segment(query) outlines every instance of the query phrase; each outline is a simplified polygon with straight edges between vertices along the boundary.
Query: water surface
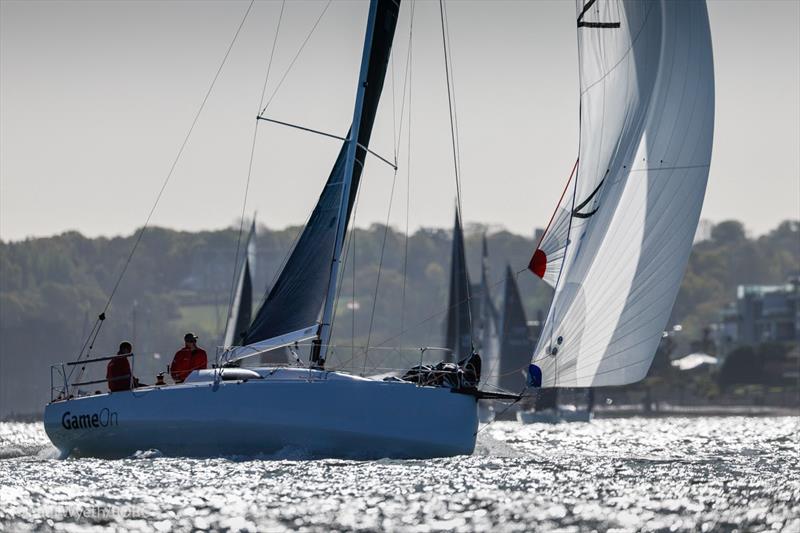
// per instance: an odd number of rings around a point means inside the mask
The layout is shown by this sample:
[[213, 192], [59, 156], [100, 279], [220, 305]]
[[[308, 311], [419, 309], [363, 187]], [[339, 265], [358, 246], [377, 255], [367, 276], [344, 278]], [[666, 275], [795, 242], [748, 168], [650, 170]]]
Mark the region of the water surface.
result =
[[481, 430], [473, 456], [421, 461], [397, 460], [363, 461], [309, 460], [298, 450], [285, 450], [275, 456], [180, 459], [161, 457], [157, 451], [143, 451], [125, 460], [58, 460], [39, 423], [0, 423], [0, 530], [45, 530], [82, 531], [112, 529], [162, 531], [199, 529], [256, 530], [297, 529], [311, 531], [348, 530], [447, 531], [520, 531], [537, 529], [647, 531], [800, 531], [800, 417], [720, 418], [619, 419], [596, 420], [588, 424], [531, 425], [499, 421]]

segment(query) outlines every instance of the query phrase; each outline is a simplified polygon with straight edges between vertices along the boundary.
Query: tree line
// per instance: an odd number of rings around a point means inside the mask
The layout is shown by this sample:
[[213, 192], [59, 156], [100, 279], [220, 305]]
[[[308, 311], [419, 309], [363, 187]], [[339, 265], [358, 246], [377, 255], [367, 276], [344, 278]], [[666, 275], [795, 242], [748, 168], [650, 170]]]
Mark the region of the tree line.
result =
[[[49, 398], [49, 364], [74, 359], [82, 348], [123, 268], [137, 235], [89, 238], [73, 231], [55, 236], [0, 243], [0, 415], [39, 411]], [[370, 366], [400, 366], [420, 355], [412, 347], [441, 345], [446, 309], [451, 239], [451, 232], [443, 229], [421, 229], [408, 236], [392, 228], [376, 225], [350, 232], [333, 335], [338, 346], [334, 364], [355, 368], [365, 364], [361, 351], [367, 341], [377, 349]], [[151, 227], [146, 231], [109, 308], [93, 349], [93, 355], [111, 355], [122, 339], [133, 340], [139, 371], [148, 377], [170, 361], [187, 328], [199, 335], [211, 358], [220, 341], [231, 290], [238, 235], [238, 229], [190, 232]], [[714, 225], [709, 238], [696, 242], [670, 322], [683, 324], [692, 335], [699, 335], [704, 326], [716, 320], [720, 308], [735, 297], [736, 285], [783, 283], [789, 274], [800, 271], [800, 221], [786, 221], [765, 235], [749, 238], [741, 222], [727, 221]], [[500, 306], [506, 263], [517, 273], [525, 268], [536, 243], [531, 237], [474, 225], [466, 227], [467, 261], [473, 284], [480, 280], [482, 235], [488, 233], [490, 291]], [[277, 274], [301, 228], [276, 230], [261, 226], [256, 236], [255, 301], [259, 302]], [[546, 311], [553, 291], [531, 273], [521, 272], [517, 277], [529, 320]]]

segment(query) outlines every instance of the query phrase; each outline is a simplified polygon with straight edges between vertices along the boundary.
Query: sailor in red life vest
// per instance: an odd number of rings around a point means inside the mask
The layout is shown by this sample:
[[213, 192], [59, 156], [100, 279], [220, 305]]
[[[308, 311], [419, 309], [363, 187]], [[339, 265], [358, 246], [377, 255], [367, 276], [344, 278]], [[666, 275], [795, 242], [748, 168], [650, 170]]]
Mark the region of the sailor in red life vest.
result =
[[127, 341], [123, 341], [120, 345], [117, 355], [110, 360], [107, 365], [107, 378], [109, 391], [114, 392], [130, 390], [133, 380], [130, 365], [128, 361], [128, 357], [132, 352], [132, 344]]
[[170, 373], [173, 379], [177, 383], [182, 383], [193, 370], [207, 369], [207, 355], [205, 351], [197, 346], [197, 341], [198, 337], [192, 333], [187, 333], [184, 337], [185, 347], [177, 352], [170, 367]]

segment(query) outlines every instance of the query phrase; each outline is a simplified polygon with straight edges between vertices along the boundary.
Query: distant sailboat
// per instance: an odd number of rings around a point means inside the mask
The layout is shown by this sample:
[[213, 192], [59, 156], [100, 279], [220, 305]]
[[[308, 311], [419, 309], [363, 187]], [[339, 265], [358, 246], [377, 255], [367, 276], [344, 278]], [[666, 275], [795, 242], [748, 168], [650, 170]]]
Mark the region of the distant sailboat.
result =
[[478, 350], [483, 360], [483, 382], [495, 388], [499, 386], [497, 381], [499, 368], [500, 346], [499, 332], [500, 328], [498, 312], [492, 298], [489, 281], [489, 257], [487, 240], [485, 233], [482, 237], [481, 283], [473, 292], [473, 301], [477, 300], [477, 327]]
[[464, 239], [459, 210], [456, 208], [451, 249], [451, 263], [449, 293], [445, 335], [445, 346], [448, 350], [445, 354], [444, 361], [449, 362], [456, 362], [472, 355], [474, 346], [473, 333], [473, 320], [471, 308], [474, 305], [470, 296], [470, 282], [466, 263]]
[[507, 264], [506, 271], [500, 343], [500, 362], [498, 370], [498, 386], [502, 389], [519, 393], [525, 386], [526, 380], [525, 370], [530, 359], [530, 355], [533, 348], [528, 329], [527, 319], [513, 270]]
[[237, 275], [225, 330], [223, 337], [223, 347], [240, 346], [245, 337], [251, 322], [253, 301], [253, 288], [252, 279], [255, 257], [255, 236], [256, 232], [255, 219], [253, 219], [250, 230], [247, 237], [243, 256], [239, 262]]

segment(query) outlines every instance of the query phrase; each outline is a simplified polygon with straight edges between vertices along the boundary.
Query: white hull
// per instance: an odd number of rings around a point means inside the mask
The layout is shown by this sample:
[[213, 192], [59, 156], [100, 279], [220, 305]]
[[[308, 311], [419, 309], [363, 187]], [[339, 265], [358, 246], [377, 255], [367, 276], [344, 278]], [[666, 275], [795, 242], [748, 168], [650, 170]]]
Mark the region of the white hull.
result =
[[270, 454], [286, 449], [294, 449], [314, 457], [375, 458], [426, 458], [473, 453], [478, 423], [476, 401], [472, 396], [454, 393], [448, 388], [421, 387], [408, 383], [378, 381], [332, 372], [280, 368], [276, 369], [255, 369], [264, 379], [213, 382], [214, 371], [195, 372], [184, 384], [89, 396], [51, 403], [45, 408], [44, 425], [49, 438], [64, 456], [126, 457], [140, 450], [156, 449], [170, 456], [205, 456]]
[[548, 409], [541, 411], [517, 411], [517, 420], [523, 424], [542, 423], [554, 424], [564, 422], [588, 422], [592, 420], [593, 416], [591, 412], [585, 410], [569, 409], [564, 409], [560, 408], [555, 410]]

